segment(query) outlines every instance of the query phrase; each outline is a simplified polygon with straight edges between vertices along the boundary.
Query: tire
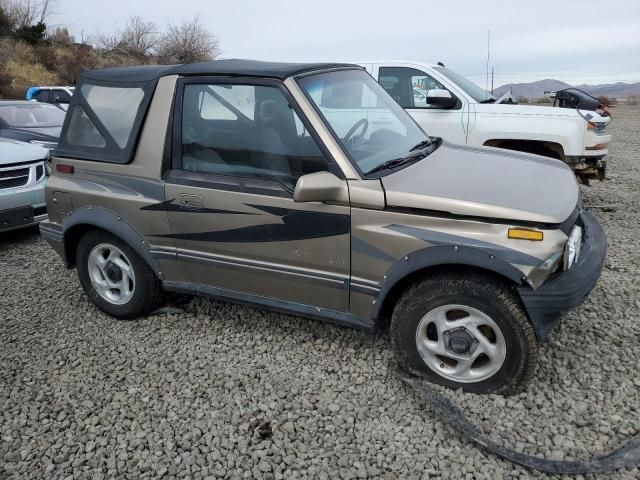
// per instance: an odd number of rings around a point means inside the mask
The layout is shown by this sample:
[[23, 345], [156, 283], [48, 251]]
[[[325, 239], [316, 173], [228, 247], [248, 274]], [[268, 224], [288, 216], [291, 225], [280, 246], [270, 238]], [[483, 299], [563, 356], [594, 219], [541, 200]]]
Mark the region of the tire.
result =
[[[135, 251], [119, 238], [100, 230], [92, 230], [82, 236], [78, 243], [76, 255], [76, 267], [81, 285], [93, 303], [101, 310], [111, 316], [121, 319], [133, 319], [146, 315], [158, 307], [162, 303], [163, 292], [160, 282], [147, 264]], [[98, 265], [100, 256], [105, 260], [105, 264], [101, 269]], [[112, 289], [108, 287], [117, 283], [121, 286]], [[124, 275], [125, 270], [130, 273]], [[121, 266], [128, 267], [124, 270]]]
[[510, 394], [521, 390], [532, 378], [538, 365], [538, 342], [533, 328], [520, 304], [507, 286], [492, 277], [479, 274], [466, 275], [447, 273], [427, 278], [415, 283], [405, 291], [394, 308], [391, 320], [390, 335], [396, 358], [400, 368], [413, 374], [422, 376], [435, 383], [454, 389], [462, 388], [465, 392]]

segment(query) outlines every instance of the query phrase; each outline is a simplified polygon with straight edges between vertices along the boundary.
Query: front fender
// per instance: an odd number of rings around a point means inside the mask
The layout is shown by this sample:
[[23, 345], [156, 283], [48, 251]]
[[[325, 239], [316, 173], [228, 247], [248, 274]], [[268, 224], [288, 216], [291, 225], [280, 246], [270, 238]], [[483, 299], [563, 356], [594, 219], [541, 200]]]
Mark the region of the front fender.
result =
[[522, 285], [525, 279], [524, 274], [509, 263], [492, 254], [478, 248], [460, 245], [439, 245], [425, 248], [412, 253], [394, 262], [389, 268], [383, 278], [380, 289], [375, 299], [373, 314], [373, 318], [378, 320], [385, 301], [393, 289], [409, 276], [421, 270], [433, 267], [456, 265], [461, 265], [473, 267], [494, 273], [513, 282], [517, 285]]

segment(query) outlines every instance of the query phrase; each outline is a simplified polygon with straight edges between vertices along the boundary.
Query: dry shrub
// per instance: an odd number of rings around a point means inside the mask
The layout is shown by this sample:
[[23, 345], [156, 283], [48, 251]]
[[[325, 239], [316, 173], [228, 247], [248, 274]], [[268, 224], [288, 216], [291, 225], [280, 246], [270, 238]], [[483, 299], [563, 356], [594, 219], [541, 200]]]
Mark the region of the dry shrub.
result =
[[29, 45], [23, 42], [13, 40], [8, 38], [0, 39], [0, 67], [4, 66], [11, 60], [21, 63], [28, 63], [33, 61], [33, 48]]
[[44, 85], [56, 83], [56, 75], [52, 72], [48, 71], [45, 67], [39, 64], [27, 63], [22, 63], [11, 59], [5, 66], [4, 71], [12, 80], [8, 87], [15, 92], [20, 92], [24, 93], [28, 87], [35, 85]]

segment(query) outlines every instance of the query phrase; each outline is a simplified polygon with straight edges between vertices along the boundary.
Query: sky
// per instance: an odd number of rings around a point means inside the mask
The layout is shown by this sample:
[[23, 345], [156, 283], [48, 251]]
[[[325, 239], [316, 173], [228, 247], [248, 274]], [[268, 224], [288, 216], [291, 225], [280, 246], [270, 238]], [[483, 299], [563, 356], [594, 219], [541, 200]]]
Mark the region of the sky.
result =
[[489, 65], [495, 68], [495, 86], [553, 78], [572, 84], [626, 82], [640, 82], [640, 0], [509, 0], [448, 0], [441, 2], [394, 0], [390, 1], [370, 0], [182, 0], [178, 2], [163, 0], [58, 0], [53, 23], [66, 25], [77, 41], [99, 33], [109, 33], [125, 23], [129, 15], [138, 15], [162, 27], [197, 15], [205, 26], [219, 38], [223, 58], [246, 58], [283, 61], [342, 61], [409, 60], [433, 63], [440, 61], [485, 87], [487, 64], [487, 31], [491, 30]]

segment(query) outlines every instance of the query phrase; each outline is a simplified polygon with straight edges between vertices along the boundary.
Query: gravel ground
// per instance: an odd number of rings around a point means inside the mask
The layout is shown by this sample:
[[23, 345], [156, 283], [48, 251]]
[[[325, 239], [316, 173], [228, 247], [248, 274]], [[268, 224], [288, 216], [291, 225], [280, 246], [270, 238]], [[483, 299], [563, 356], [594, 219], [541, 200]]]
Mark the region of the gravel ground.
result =
[[[388, 337], [226, 303], [195, 299], [180, 303], [181, 311], [153, 315], [136, 322], [116, 321], [97, 311], [84, 296], [74, 271], [69, 271], [35, 232], [0, 236], [0, 477], [91, 479], [114, 478], [503, 478], [528, 477], [535, 474], [477, 449], [436, 419], [417, 397], [390, 374], [392, 365]], [[478, 396], [446, 391], [484, 431], [517, 449], [558, 459], [582, 457], [610, 450], [640, 429], [639, 327], [640, 307], [640, 218], [639, 109], [617, 109], [613, 127], [614, 140], [610, 155], [610, 180], [582, 190], [585, 205], [592, 207], [606, 229], [611, 246], [601, 281], [585, 305], [567, 315], [542, 349], [541, 367], [529, 391], [512, 397]], [[615, 472], [606, 478], [640, 478], [640, 468]]]

